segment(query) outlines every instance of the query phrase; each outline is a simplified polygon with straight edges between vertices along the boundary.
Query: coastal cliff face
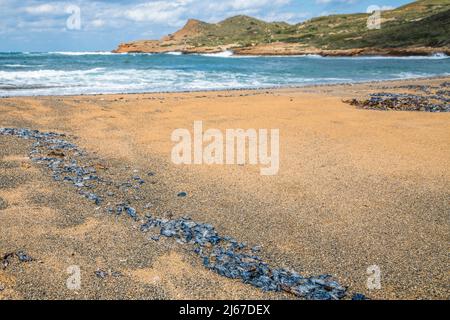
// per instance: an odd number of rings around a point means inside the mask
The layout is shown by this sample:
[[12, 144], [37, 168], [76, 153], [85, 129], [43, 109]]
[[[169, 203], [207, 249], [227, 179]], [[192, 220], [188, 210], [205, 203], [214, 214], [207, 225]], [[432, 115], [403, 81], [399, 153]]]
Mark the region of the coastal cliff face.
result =
[[370, 30], [367, 26], [369, 14], [334, 15], [316, 18], [294, 25], [282, 22], [266, 22], [246, 16], [236, 16], [214, 24], [204, 22], [197, 20], [189, 20], [183, 28], [158, 40], [143, 40], [120, 44], [115, 53], [160, 53], [171, 52], [194, 53], [215, 53], [230, 50], [239, 55], [290, 55], [317, 54], [326, 56], [385, 55], [426, 55], [438, 53], [450, 54], [450, 0], [421, 0], [399, 8], [381, 12], [381, 29]]

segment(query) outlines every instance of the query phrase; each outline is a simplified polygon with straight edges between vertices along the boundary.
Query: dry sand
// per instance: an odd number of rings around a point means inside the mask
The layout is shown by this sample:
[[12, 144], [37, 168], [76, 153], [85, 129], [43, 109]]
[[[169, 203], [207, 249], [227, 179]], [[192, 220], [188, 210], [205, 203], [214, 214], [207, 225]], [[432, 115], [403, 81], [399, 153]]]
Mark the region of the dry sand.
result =
[[[261, 255], [274, 266], [291, 268], [306, 275], [332, 274], [343, 284], [374, 299], [449, 299], [450, 127], [450, 114], [361, 110], [346, 104], [341, 100], [400, 85], [398, 81], [382, 83], [269, 90], [186, 93], [6, 98], [0, 99], [0, 127], [21, 127], [66, 133], [82, 148], [97, 156], [110, 172], [121, 177], [137, 169], [139, 173], [155, 172], [142, 191], [146, 202], [152, 203], [152, 212], [160, 216], [178, 217], [187, 214], [196, 220], [213, 224], [219, 232], [263, 248]], [[26, 264], [15, 261], [0, 273], [0, 298], [51, 299], [107, 298], [152, 299], [229, 299], [291, 298], [282, 294], [264, 293], [250, 286], [220, 276], [203, 268], [198, 257], [170, 239], [150, 243], [136, 230], [139, 226], [124, 218], [115, 219], [98, 211], [93, 204], [78, 196], [72, 187], [53, 181], [46, 171], [31, 163], [28, 158], [29, 142], [0, 136], [0, 255], [23, 249], [37, 260]], [[192, 128], [194, 120], [203, 120], [205, 128], [279, 128], [281, 160], [279, 175], [262, 177], [257, 166], [175, 166], [170, 159], [172, 130], [179, 128]], [[67, 269], [71, 265], [80, 265], [82, 272], [82, 289], [76, 292], [66, 289]], [[367, 267], [378, 264], [382, 273], [382, 289], [369, 291], [366, 287]], [[119, 271], [123, 276], [100, 279], [93, 274], [97, 269]], [[404, 81], [400, 84], [440, 83], [449, 79]], [[187, 198], [176, 197], [181, 190], [189, 193]]]

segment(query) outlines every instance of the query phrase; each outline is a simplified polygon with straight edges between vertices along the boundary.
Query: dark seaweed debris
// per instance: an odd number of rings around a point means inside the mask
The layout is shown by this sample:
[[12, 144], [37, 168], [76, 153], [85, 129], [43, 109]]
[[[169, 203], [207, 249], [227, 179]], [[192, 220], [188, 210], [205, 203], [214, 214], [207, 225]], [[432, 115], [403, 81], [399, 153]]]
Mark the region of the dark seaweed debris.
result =
[[7, 208], [8, 206], [8, 205], [7, 201], [0, 197], [0, 210], [3, 210]]
[[338, 283], [329, 275], [322, 275], [314, 277], [304, 277], [293, 271], [281, 269], [272, 268], [259, 257], [253, 254], [256, 248], [248, 248], [247, 244], [239, 242], [233, 238], [220, 236], [212, 225], [195, 222], [186, 217], [174, 220], [162, 219], [155, 219], [148, 217], [146, 222], [141, 227], [141, 232], [148, 232], [153, 228], [158, 228], [161, 236], [173, 238], [178, 242], [192, 245], [195, 253], [201, 257], [204, 266], [217, 273], [228, 278], [239, 279], [245, 283], [250, 284], [265, 291], [272, 291], [277, 292], [284, 291], [306, 299], [335, 300], [345, 298], [347, 290]]
[[352, 297], [352, 300], [356, 301], [371, 300], [369, 299], [364, 295], [359, 293], [355, 293]]
[[26, 253], [27, 252], [22, 251], [18, 251], [16, 254], [16, 255], [18, 258], [20, 262], [28, 262], [33, 261], [33, 258]]
[[33, 261], [34, 259], [24, 251], [20, 250], [16, 252], [11, 252], [3, 255], [1, 259], [1, 265], [3, 269], [6, 269], [11, 263], [15, 256], [16, 258], [17, 256], [18, 261], [24, 263]]
[[346, 100], [345, 102], [363, 109], [381, 110], [406, 111], [439, 112], [450, 112], [450, 91], [442, 88], [447, 88], [449, 83], [445, 82], [440, 85], [440, 87], [422, 86], [408, 86], [396, 87], [423, 92], [423, 95], [405, 94], [401, 94], [384, 92], [371, 94], [368, 99], [359, 100], [357, 99]]
[[[294, 271], [271, 267], [255, 254], [261, 250], [261, 246], [248, 247], [246, 243], [239, 242], [232, 238], [219, 235], [212, 225], [193, 221], [188, 216], [180, 219], [157, 219], [148, 214], [143, 219], [132, 205], [130, 201], [121, 199], [113, 193], [109, 191], [105, 194], [117, 201], [115, 207], [104, 207], [105, 212], [117, 215], [126, 214], [135, 221], [142, 220], [141, 232], [146, 233], [155, 228], [159, 228], [159, 234], [148, 237], [152, 241], [159, 241], [160, 237], [173, 238], [179, 243], [192, 246], [192, 251], [201, 258], [205, 267], [227, 278], [238, 279], [265, 291], [282, 292], [287, 292], [306, 299], [343, 299], [346, 295], [347, 289], [332, 279], [331, 275], [322, 275], [310, 277], [304, 277]], [[131, 183], [117, 183], [105, 180], [98, 176], [95, 168], [90, 164], [86, 154], [75, 145], [63, 139], [66, 135], [50, 132], [46, 133], [35, 130], [8, 128], [0, 128], [0, 135], [14, 136], [25, 139], [34, 140], [30, 154], [32, 161], [45, 165], [49, 169], [54, 180], [69, 182], [76, 188], [81, 196], [101, 207], [105, 196], [94, 190], [99, 186], [115, 186], [119, 189], [131, 187]], [[31, 261], [29, 256], [23, 252], [17, 252], [17, 256], [21, 262]], [[99, 269], [95, 274], [100, 278], [104, 278], [110, 274]], [[138, 176], [134, 176], [132, 181], [137, 181], [140, 186], [144, 181]], [[3, 260], [3, 265], [9, 263], [10, 256], [6, 256]], [[186, 192], [181, 192], [178, 196], [187, 196]]]
[[112, 270], [105, 271], [100, 269], [94, 272], [97, 278], [104, 279], [108, 278], [109, 277], [121, 277], [122, 275], [123, 274], [117, 271], [110, 271]]

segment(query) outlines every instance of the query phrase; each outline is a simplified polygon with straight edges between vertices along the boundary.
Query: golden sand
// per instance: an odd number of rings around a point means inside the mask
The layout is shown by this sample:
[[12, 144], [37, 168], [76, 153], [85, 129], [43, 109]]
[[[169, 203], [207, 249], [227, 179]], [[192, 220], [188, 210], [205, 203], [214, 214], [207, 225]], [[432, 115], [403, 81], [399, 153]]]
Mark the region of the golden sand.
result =
[[[354, 85], [326, 86], [274, 90], [83, 96], [0, 98], [0, 127], [26, 127], [39, 130], [64, 132], [82, 148], [98, 156], [110, 171], [155, 172], [148, 194], [153, 213], [163, 216], [190, 215], [193, 219], [213, 224], [221, 234], [229, 235], [253, 245], [262, 245], [262, 256], [275, 266], [291, 268], [303, 274], [332, 274], [343, 284], [374, 299], [418, 299], [449, 298], [448, 256], [450, 196], [450, 115], [415, 112], [386, 112], [356, 109], [341, 100], [384, 90], [385, 86], [398, 86], [399, 82]], [[27, 144], [10, 138], [0, 137], [1, 174], [0, 197], [7, 200], [9, 207], [0, 212], [0, 254], [23, 247], [41, 260], [41, 264], [17, 265], [0, 272], [0, 281], [9, 288], [0, 293], [0, 298], [276, 298], [281, 295], [264, 293], [235, 281], [222, 278], [204, 269], [196, 258], [171, 240], [149, 243], [127, 223], [98, 213], [93, 205], [79, 197], [73, 189], [64, 187], [45, 176], [45, 171], [26, 167]], [[264, 177], [259, 174], [259, 165], [194, 165], [176, 166], [171, 161], [171, 132], [178, 128], [191, 128], [195, 120], [202, 120], [204, 127], [224, 130], [228, 128], [280, 128], [280, 169], [278, 175]], [[66, 266], [81, 263], [89, 280], [76, 295], [65, 288]], [[367, 267], [378, 264], [382, 274], [382, 290], [366, 289]], [[125, 275], [119, 279], [98, 280], [93, 274], [100, 266], [120, 271]], [[400, 83], [440, 83], [448, 79], [405, 81]], [[10, 177], [21, 177], [25, 182], [8, 182]], [[189, 196], [182, 199], [175, 196], [183, 190]]]

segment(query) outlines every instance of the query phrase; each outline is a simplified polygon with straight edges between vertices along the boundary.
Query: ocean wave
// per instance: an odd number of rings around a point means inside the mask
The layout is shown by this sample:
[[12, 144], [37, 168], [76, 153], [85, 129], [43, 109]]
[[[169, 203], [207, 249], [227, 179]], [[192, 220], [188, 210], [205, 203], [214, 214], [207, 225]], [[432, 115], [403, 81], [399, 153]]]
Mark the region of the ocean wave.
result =
[[35, 95], [58, 95], [124, 93], [177, 91], [190, 91], [224, 89], [264, 87], [264, 82], [270, 79], [258, 79], [253, 76], [241, 73], [227, 72], [216, 73], [207, 71], [200, 71], [147, 69], [127, 69], [105, 70], [101, 68], [87, 70], [71, 71], [49, 70], [11, 72], [7, 71], [0, 71], [0, 96]]
[[125, 53], [115, 54], [117, 55], [121, 55], [138, 56], [151, 56], [155, 55], [155, 53], [151, 53], [139, 52], [128, 52], [130, 53]]
[[[429, 59], [434, 60], [446, 59], [450, 58], [449, 56], [443, 53], [438, 53], [433, 55], [425, 56], [324, 56], [317, 54], [286, 55], [237, 55], [227, 56], [225, 57], [242, 58], [287, 58], [285, 59], [294, 58], [300, 58], [323, 59], [329, 59], [352, 60], [425, 60]], [[221, 53], [216, 54], [201, 54], [207, 56], [221, 55]]]
[[177, 56], [183, 55], [183, 53], [178, 51], [174, 51], [170, 52], [167, 52], [164, 54]]
[[115, 53], [107, 51], [99, 51], [87, 52], [89, 51], [84, 52], [80, 52], [62, 51], [58, 51], [54, 52], [48, 52], [48, 54], [65, 55], [70, 56], [74, 56], [93, 55], [113, 55], [124, 54], [122, 53]]
[[[295, 86], [300, 85], [340, 83], [354, 83], [358, 82], [416, 78], [447, 75], [450, 70], [450, 60], [445, 56], [437, 55], [426, 61], [411, 61], [382, 57], [383, 61], [353, 63], [353, 60], [346, 60], [316, 56], [286, 57], [279, 59], [272, 57], [263, 57], [240, 62], [238, 58], [249, 58], [249, 56], [234, 56], [230, 50], [221, 53], [197, 55], [186, 55], [182, 59], [158, 54], [147, 57], [139, 57], [146, 54], [132, 53], [124, 58], [117, 57], [108, 52], [109, 57], [101, 58], [96, 57], [79, 59], [68, 57], [63, 58], [53, 54], [43, 54], [28, 56], [19, 53], [16, 57], [2, 57], [2, 63], [17, 66], [13, 67], [0, 66], [0, 95], [51, 95], [156, 92], [179, 91], [196, 91], [222, 89], [242, 89]], [[374, 57], [357, 57], [344, 59], [374, 59]], [[218, 62], [217, 57], [226, 58]], [[28, 66], [30, 68], [18, 67], [18, 65]], [[68, 55], [80, 54], [72, 52]]]
[[342, 57], [338, 56], [332, 57], [323, 57], [321, 58], [338, 59], [361, 60], [437, 60], [446, 59], [450, 58], [450, 57], [443, 53], [437, 53], [439, 54], [435, 54], [427, 56], [362, 56]]
[[232, 57], [234, 56], [234, 52], [230, 50], [226, 50], [226, 51], [216, 53], [212, 53], [200, 54], [199, 55], [207, 57], [211, 57], [226, 58]]
[[[402, 72], [391, 75], [396, 79], [412, 79], [427, 78], [436, 76], [436, 74], [429, 73], [411, 72]], [[450, 73], [443, 73], [439, 75], [442, 76], [450, 76]], [[390, 79], [385, 79], [388, 80]]]
[[27, 71], [0, 71], [0, 80], [21, 80], [23, 81], [27, 79], [41, 79], [61, 77], [82, 76], [88, 75], [93, 73], [97, 73], [106, 70], [103, 68], [91, 68], [93, 69], [81, 70], [75, 70], [71, 71], [67, 70], [55, 70], [47, 69]]
[[304, 84], [352, 82], [353, 79], [341, 77], [302, 77], [298, 76], [284, 77], [274, 77], [266, 74], [248, 73], [229, 71], [195, 70], [197, 71], [178, 69], [115, 69], [93, 68], [95, 69], [66, 71], [57, 70], [21, 71], [12, 72], [8, 71], [0, 71], [0, 95], [12, 96], [17, 95], [57, 95], [127, 93], [181, 91], [191, 91], [262, 88], [292, 86]]
[[320, 55], [314, 54], [292, 54], [288, 55], [234, 55], [234, 57], [244, 58], [248, 57], [257, 58], [325, 58], [325, 57]]
[[27, 68], [32, 66], [20, 64], [3, 64], [5, 65], [1, 65], [0, 67], [18, 68]]
[[0, 90], [9, 90], [13, 91], [14, 90], [33, 90], [42, 89], [61, 88], [76, 87], [76, 85], [72, 86], [62, 85], [41, 85], [35, 84], [25, 85], [27, 84], [19, 85], [10, 85], [6, 84], [4, 85], [0, 84]]

